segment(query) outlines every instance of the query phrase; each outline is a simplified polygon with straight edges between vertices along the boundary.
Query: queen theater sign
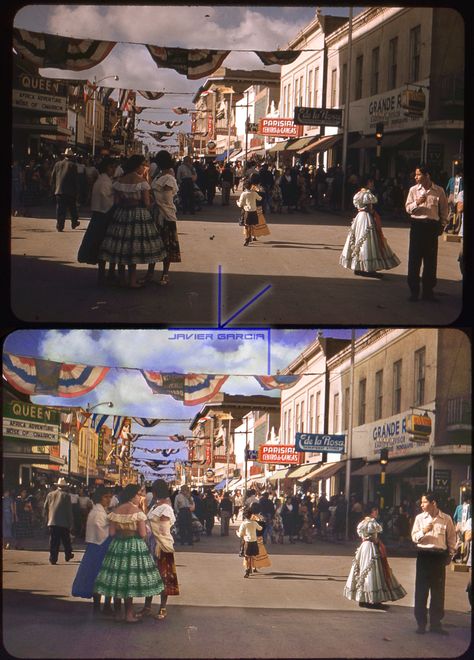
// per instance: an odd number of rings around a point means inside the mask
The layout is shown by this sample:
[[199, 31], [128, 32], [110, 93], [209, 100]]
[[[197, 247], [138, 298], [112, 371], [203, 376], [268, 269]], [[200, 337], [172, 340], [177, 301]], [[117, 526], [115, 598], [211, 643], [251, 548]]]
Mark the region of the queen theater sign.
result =
[[55, 116], [67, 114], [67, 86], [60, 82], [50, 79], [38, 77], [28, 73], [18, 72], [13, 80], [12, 99], [12, 108], [34, 111], [41, 115], [53, 115]]

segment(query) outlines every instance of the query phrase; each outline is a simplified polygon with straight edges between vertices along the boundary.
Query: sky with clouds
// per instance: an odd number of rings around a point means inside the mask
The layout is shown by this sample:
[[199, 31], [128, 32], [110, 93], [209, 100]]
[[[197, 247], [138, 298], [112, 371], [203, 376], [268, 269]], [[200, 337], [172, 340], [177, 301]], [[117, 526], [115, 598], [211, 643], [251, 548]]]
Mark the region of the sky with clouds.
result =
[[[194, 5], [84, 5], [65, 4], [51, 5], [32, 5], [20, 9], [14, 18], [14, 27], [79, 38], [91, 38], [116, 41], [133, 42], [128, 44], [117, 44], [105, 60], [98, 66], [83, 72], [68, 72], [57, 69], [41, 69], [42, 75], [54, 77], [100, 79], [109, 75], [119, 75], [120, 81], [104, 81], [105, 85], [134, 89], [186, 92], [189, 94], [164, 96], [158, 101], [147, 102], [139, 96], [139, 104], [159, 109], [142, 111], [140, 118], [165, 121], [185, 118], [171, 111], [176, 106], [190, 106], [194, 94], [205, 79], [192, 81], [170, 69], [157, 68], [145, 47], [135, 43], [174, 47], [252, 50], [275, 50], [283, 47], [314, 19], [316, 7], [293, 5], [284, 6]], [[233, 69], [278, 71], [280, 67], [265, 67], [254, 52], [233, 52], [225, 60], [223, 66]], [[323, 14], [348, 16], [348, 7], [320, 7]], [[191, 130], [188, 117], [181, 129]], [[155, 148], [157, 143], [151, 142], [149, 146]], [[168, 144], [176, 141], [172, 138]]]
[[[239, 376], [235, 374], [268, 374], [268, 337], [265, 331], [255, 330], [253, 339], [236, 338], [234, 334], [253, 334], [246, 330], [233, 330], [218, 332], [226, 339], [217, 339], [217, 332], [213, 332], [213, 339], [171, 339], [186, 331], [152, 330], [112, 330], [73, 329], [69, 330], [18, 330], [5, 337], [3, 352], [64, 362], [114, 367], [97, 387], [85, 396], [72, 399], [44, 396], [32, 397], [33, 402], [44, 405], [69, 406], [92, 406], [100, 402], [113, 401], [114, 408], [98, 407], [95, 412], [134, 416], [173, 419], [192, 419], [202, 406], [186, 406], [169, 396], [153, 394], [138, 369], [147, 369], [165, 372], [193, 373], [219, 373], [232, 374], [220, 391], [230, 394], [279, 396], [278, 390], [264, 391], [253, 377]], [[270, 372], [274, 373], [283, 369], [317, 337], [318, 329], [270, 330]], [[190, 424], [171, 423], [161, 424], [152, 430], [146, 430], [133, 423], [132, 432], [156, 433], [165, 436], [139, 440], [136, 445], [152, 448], [178, 446], [166, 440], [168, 435], [188, 433]], [[350, 339], [351, 330], [323, 330], [323, 335]], [[137, 450], [135, 456], [145, 458], [152, 456]], [[171, 458], [186, 459], [184, 450]], [[358, 337], [364, 330], [357, 330]], [[208, 335], [208, 331], [198, 331]]]

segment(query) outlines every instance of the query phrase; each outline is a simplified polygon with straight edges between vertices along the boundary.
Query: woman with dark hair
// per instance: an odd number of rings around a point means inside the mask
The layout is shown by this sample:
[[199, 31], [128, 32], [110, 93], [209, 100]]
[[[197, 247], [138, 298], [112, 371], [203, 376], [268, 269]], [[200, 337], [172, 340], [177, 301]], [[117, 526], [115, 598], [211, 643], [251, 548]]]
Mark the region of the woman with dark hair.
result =
[[357, 525], [357, 533], [363, 541], [356, 551], [348, 578], [343, 593], [346, 598], [358, 602], [359, 606], [374, 609], [385, 609], [388, 607], [381, 604], [385, 601], [395, 601], [404, 597], [407, 593], [395, 577], [388, 564], [385, 546], [379, 538], [383, 527], [377, 522], [378, 510], [377, 505], [368, 505], [366, 509], [366, 517]]
[[137, 264], [153, 264], [164, 259], [167, 255], [163, 242], [153, 221], [149, 210], [151, 205], [150, 192], [150, 186], [144, 178], [145, 157], [141, 155], [132, 155], [124, 164], [124, 175], [119, 177], [113, 184], [115, 208], [112, 219], [108, 227], [98, 255], [99, 260], [111, 262], [118, 264], [120, 286], [127, 286], [124, 267], [128, 266], [129, 274], [128, 287], [133, 288], [138, 288], [145, 285], [137, 279]]
[[376, 271], [387, 270], [394, 268], [400, 264], [400, 260], [389, 246], [382, 232], [380, 217], [373, 207], [379, 201], [373, 191], [374, 187], [374, 179], [370, 177], [365, 180], [365, 186], [354, 195], [353, 202], [358, 212], [351, 225], [339, 262], [345, 268], [353, 270], [355, 275], [371, 277], [382, 277]]
[[[174, 172], [174, 162], [170, 153], [163, 149], [154, 157], [158, 167], [157, 174], [151, 182], [151, 187], [154, 199], [154, 203], [151, 210], [153, 218], [162, 238], [166, 252], [166, 256], [163, 260], [163, 271], [160, 284], [166, 286], [169, 282], [169, 273], [170, 263], [181, 263], [181, 256], [177, 228], [177, 214], [174, 199], [178, 192], [178, 187]], [[150, 268], [146, 279], [151, 280]]]
[[150, 547], [157, 567], [164, 583], [164, 588], [160, 596], [161, 600], [159, 611], [156, 615], [152, 614], [151, 604], [153, 596], [146, 596], [143, 609], [136, 614], [143, 617], [151, 617], [158, 620], [166, 619], [167, 613], [166, 607], [168, 596], [179, 596], [179, 588], [174, 553], [174, 541], [170, 530], [176, 519], [171, 504], [168, 484], [162, 479], [158, 479], [152, 484], [153, 502], [147, 516], [154, 542], [154, 548]]
[[133, 608], [133, 597], [146, 597], [161, 593], [164, 587], [162, 580], [144, 540], [146, 533], [146, 515], [138, 508], [140, 487], [135, 484], [128, 484], [124, 489], [121, 496], [121, 503], [108, 517], [110, 524], [109, 534], [113, 537], [94, 585], [94, 592], [106, 596], [125, 599], [125, 623], [137, 623], [143, 619], [135, 615]]

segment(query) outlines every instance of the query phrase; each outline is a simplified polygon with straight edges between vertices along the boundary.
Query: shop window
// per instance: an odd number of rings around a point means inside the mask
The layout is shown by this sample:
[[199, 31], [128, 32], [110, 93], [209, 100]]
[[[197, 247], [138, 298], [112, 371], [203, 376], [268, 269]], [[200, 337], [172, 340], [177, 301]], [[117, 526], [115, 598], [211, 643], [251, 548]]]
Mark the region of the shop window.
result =
[[305, 420], [304, 413], [305, 415], [305, 410], [304, 401], [302, 401], [301, 404], [301, 414], [299, 430], [300, 432], [304, 432]]
[[362, 425], [365, 424], [366, 418], [366, 379], [361, 379], [359, 382], [359, 397], [358, 420], [358, 425]]
[[420, 74], [421, 45], [421, 26], [419, 25], [410, 30], [410, 52], [409, 67], [410, 65], [409, 74], [409, 82], [414, 82], [419, 80]]
[[397, 87], [397, 69], [398, 47], [398, 36], [389, 41], [388, 72], [388, 90], [392, 89]]
[[346, 100], [347, 75], [347, 63], [344, 63], [342, 69], [341, 81], [340, 94], [339, 93], [340, 99], [340, 104], [341, 106], [345, 104]]
[[312, 107], [313, 89], [313, 70], [308, 71], [308, 107]]
[[393, 364], [393, 382], [392, 405], [392, 414], [397, 414], [401, 412], [401, 398], [402, 388], [401, 384], [402, 364], [402, 359]]
[[339, 393], [335, 393], [334, 395], [333, 402], [333, 433], [337, 433], [339, 430]]
[[318, 94], [319, 74], [319, 67], [316, 67], [314, 71], [314, 107], [318, 107]]
[[344, 430], [349, 428], [350, 406], [350, 388], [346, 386], [344, 393], [344, 418], [343, 422], [344, 426]]
[[316, 395], [316, 424], [315, 433], [319, 433], [320, 427], [321, 405], [321, 393], [319, 390]]
[[375, 394], [374, 419], [379, 419], [382, 417], [383, 395], [383, 369], [375, 373]]
[[423, 347], [415, 352], [415, 362], [414, 366], [415, 376], [415, 390], [414, 405], [417, 406], [423, 405], [425, 401], [425, 367], [426, 349]]
[[314, 395], [311, 395], [309, 401], [309, 432], [312, 433], [314, 432]]
[[363, 71], [363, 55], [357, 57], [355, 65], [355, 100], [358, 100], [362, 98]]
[[331, 106], [329, 107], [333, 108], [336, 107], [336, 102], [337, 80], [337, 69], [333, 69], [331, 73]]
[[371, 94], [373, 95], [378, 93], [379, 89], [379, 69], [380, 51], [379, 47], [372, 49], [372, 56], [371, 79]]
[[300, 405], [296, 403], [295, 425], [295, 432], [298, 432], [299, 430], [301, 420], [300, 419]]

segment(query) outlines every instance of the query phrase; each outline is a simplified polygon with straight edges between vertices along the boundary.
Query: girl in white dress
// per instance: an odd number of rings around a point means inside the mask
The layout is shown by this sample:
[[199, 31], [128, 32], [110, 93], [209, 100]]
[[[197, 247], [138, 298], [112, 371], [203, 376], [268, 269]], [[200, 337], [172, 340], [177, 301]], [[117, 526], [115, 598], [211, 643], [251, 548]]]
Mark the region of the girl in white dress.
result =
[[367, 188], [363, 188], [357, 192], [353, 199], [353, 203], [358, 212], [351, 225], [340, 259], [340, 264], [345, 268], [353, 270], [355, 275], [373, 277], [380, 277], [376, 271], [392, 269], [399, 265], [400, 261], [396, 254], [392, 251], [383, 235], [380, 218], [372, 206], [378, 201], [371, 189], [374, 181], [369, 179]]
[[350, 600], [355, 600], [362, 607], [377, 609], [386, 609], [387, 606], [381, 605], [385, 601], [395, 601], [404, 597], [407, 593], [395, 577], [388, 564], [385, 546], [378, 537], [382, 530], [382, 526], [377, 522], [378, 508], [372, 505], [368, 510], [368, 515], [357, 525], [357, 534], [363, 540], [355, 554], [350, 572], [344, 590], [344, 596]]

